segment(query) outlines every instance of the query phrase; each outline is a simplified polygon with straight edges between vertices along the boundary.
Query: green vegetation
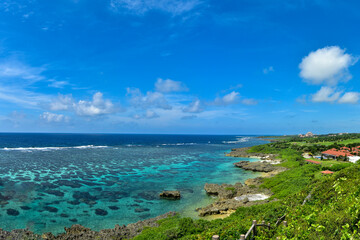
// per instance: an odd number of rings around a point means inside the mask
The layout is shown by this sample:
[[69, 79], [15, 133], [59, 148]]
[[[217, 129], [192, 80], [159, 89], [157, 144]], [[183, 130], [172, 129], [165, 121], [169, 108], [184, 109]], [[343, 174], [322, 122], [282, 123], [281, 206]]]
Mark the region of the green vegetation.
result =
[[[202, 239], [211, 239], [212, 235], [218, 234], [222, 240], [239, 239], [240, 235], [246, 233], [251, 224], [253, 219], [269, 222], [274, 226], [278, 218], [286, 214], [287, 227], [280, 225], [272, 230], [260, 229], [256, 239], [274, 239], [278, 236], [282, 239], [360, 239], [359, 229], [360, 225], [360, 164], [354, 164], [335, 160], [323, 161], [318, 160], [321, 164], [315, 164], [307, 163], [301, 155], [305, 147], [319, 149], [316, 140], [308, 137], [307, 142], [308, 146], [301, 146], [288, 140], [275, 142], [264, 145], [253, 147], [248, 151], [277, 154], [283, 160], [281, 165], [290, 169], [271, 178], [265, 179], [261, 187], [271, 189], [274, 194], [269, 203], [245, 208], [240, 208], [228, 218], [210, 221], [200, 220], [193, 220], [189, 218], [183, 218], [179, 215], [159, 221], [160, 226], [156, 228], [148, 228], [134, 239]], [[356, 143], [354, 138], [343, 139], [347, 137], [352, 137], [356, 135], [347, 134], [333, 140], [332, 145], [340, 140]], [[321, 175], [322, 170], [335, 171], [332, 175]], [[323, 139], [332, 138], [334, 136], [328, 136]]]

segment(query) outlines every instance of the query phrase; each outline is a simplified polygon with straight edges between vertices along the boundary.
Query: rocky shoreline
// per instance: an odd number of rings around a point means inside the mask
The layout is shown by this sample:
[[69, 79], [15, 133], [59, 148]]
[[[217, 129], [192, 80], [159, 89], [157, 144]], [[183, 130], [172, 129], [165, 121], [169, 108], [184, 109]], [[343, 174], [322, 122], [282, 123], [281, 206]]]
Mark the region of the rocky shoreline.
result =
[[108, 240], [119, 239], [117, 240], [125, 239], [129, 239], [134, 237], [141, 233], [144, 228], [149, 227], [158, 227], [158, 221], [167, 217], [176, 215], [176, 212], [168, 212], [168, 213], [149, 219], [141, 221], [131, 224], [121, 226], [117, 225], [112, 229], [104, 229], [97, 232], [83, 226], [77, 224], [73, 225], [69, 228], [64, 228], [66, 232], [55, 236], [51, 233], [45, 233], [41, 235], [32, 232], [26, 229], [20, 229], [9, 231], [5, 231], [0, 228], [0, 239], [12, 240], [17, 239], [19, 240], [24, 239], [38, 240], [42, 239], [57, 240], [77, 240], [84, 239], [82, 240], [97, 239]]
[[[274, 194], [268, 189], [259, 188], [265, 178], [271, 177], [279, 173], [287, 170], [286, 168], [274, 165], [281, 162], [277, 159], [277, 155], [273, 154], [253, 153], [249, 154], [248, 151], [251, 148], [246, 148], [242, 148], [232, 149], [232, 151], [226, 155], [231, 157], [254, 158], [258, 158], [262, 160], [254, 162], [246, 161], [242, 161], [234, 163], [234, 166], [245, 170], [263, 173], [263, 176], [252, 179], [251, 178], [246, 180], [244, 185], [240, 183], [237, 183], [233, 185], [229, 184], [205, 184], [204, 189], [208, 195], [217, 196], [217, 198], [215, 202], [205, 207], [197, 209], [201, 217], [213, 215], [228, 215], [240, 207], [248, 207], [265, 203], [270, 201], [268, 199]], [[276, 202], [276, 199], [271, 200]]]

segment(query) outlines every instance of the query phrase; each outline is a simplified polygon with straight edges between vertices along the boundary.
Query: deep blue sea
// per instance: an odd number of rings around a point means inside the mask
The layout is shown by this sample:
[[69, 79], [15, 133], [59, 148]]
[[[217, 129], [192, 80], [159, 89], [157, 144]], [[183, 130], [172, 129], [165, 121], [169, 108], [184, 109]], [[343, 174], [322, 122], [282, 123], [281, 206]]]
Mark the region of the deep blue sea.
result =
[[[257, 176], [257, 174], [233, 167], [233, 163], [240, 160], [225, 156], [224, 152], [229, 152], [231, 148], [242, 147], [267, 143], [253, 136], [163, 135], [88, 134], [16, 134], [0, 133], [0, 228], [7, 230], [27, 228], [38, 233], [49, 232], [57, 233], [74, 224], [80, 224], [93, 229], [113, 228], [117, 224], [126, 224], [153, 217], [171, 211], [177, 211], [186, 216], [196, 217], [195, 208], [209, 204], [212, 200], [203, 189], [204, 183], [229, 183], [242, 182], [248, 178]], [[180, 190], [182, 195], [181, 201], [162, 200], [157, 196], [164, 190]]]

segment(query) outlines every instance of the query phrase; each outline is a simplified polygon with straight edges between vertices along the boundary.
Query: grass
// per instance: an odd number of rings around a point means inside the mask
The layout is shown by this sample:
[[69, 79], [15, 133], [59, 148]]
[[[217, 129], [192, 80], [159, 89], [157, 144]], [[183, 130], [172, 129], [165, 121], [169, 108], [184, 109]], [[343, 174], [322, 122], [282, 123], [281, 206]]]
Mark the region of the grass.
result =
[[350, 139], [339, 141], [328, 141], [312, 143], [302, 142], [293, 142], [291, 143], [297, 145], [301, 146], [304, 146], [319, 145], [329, 146], [335, 143], [340, 144], [346, 145], [355, 143], [359, 143], [360, 145], [360, 138], [356, 139]]

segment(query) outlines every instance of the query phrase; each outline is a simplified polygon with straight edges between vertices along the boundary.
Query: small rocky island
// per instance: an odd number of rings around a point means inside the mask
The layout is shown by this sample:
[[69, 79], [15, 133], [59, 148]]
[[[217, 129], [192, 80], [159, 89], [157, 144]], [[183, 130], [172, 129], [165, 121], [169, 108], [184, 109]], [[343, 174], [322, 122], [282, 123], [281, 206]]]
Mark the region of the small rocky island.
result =
[[180, 200], [181, 196], [180, 191], [163, 191], [163, 192], [159, 194], [160, 198], [172, 200]]

